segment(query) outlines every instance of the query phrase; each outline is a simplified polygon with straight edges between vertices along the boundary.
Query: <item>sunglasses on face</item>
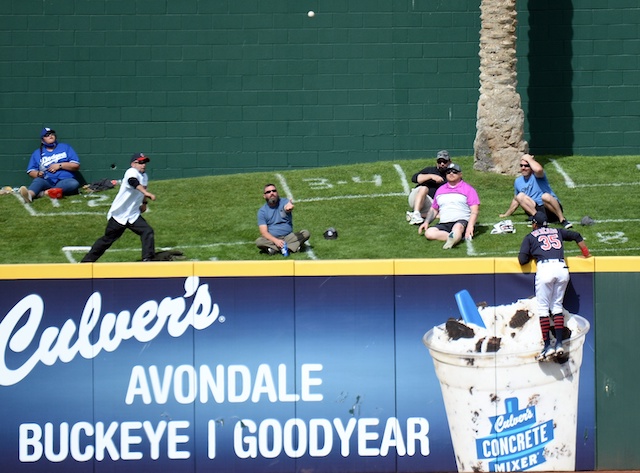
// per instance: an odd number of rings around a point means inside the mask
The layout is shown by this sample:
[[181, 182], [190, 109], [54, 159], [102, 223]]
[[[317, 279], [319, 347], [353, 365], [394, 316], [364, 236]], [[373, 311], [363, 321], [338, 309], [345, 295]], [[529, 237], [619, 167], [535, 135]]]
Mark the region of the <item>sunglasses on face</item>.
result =
[[447, 169], [446, 174], [458, 174], [461, 172], [456, 170], [450, 169], [452, 170], [448, 170]]
[[528, 164], [520, 164], [520, 167], [523, 168], [530, 168], [530, 165]]
[[449, 162], [450, 161], [441, 158], [437, 160], [437, 164], [444, 164]]
[[275, 189], [270, 189], [272, 190], [267, 190], [263, 193], [268, 194], [273, 193], [277, 193], [277, 190]]
[[47, 132], [44, 136], [44, 137], [48, 137], [56, 134], [52, 132]]

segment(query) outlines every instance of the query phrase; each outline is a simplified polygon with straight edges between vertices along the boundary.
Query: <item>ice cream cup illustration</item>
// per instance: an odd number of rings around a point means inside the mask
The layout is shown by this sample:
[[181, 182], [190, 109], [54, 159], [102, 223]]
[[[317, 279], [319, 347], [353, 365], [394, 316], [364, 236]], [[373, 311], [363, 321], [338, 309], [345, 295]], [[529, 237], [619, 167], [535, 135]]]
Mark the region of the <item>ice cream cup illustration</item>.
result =
[[441, 388], [457, 465], [458, 472], [511, 471], [575, 471], [575, 457], [579, 377], [585, 337], [589, 329], [589, 322], [582, 317], [565, 312], [565, 327], [569, 327], [570, 339], [564, 341], [565, 357], [554, 362], [537, 362], [536, 357], [542, 347], [538, 318], [535, 314], [535, 298], [505, 306], [483, 308], [480, 312], [487, 328], [469, 325], [472, 330], [453, 340], [443, 323], [424, 334], [423, 341], [431, 355]]

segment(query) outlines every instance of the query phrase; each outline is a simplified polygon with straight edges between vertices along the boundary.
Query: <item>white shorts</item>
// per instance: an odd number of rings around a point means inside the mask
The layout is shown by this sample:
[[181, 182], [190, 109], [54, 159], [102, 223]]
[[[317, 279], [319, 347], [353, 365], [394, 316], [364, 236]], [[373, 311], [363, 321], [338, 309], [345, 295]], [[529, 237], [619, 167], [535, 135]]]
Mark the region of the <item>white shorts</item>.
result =
[[[425, 189], [427, 188], [423, 186], [413, 187], [408, 197], [408, 202], [410, 209], [414, 209], [415, 202], [418, 191], [422, 188]], [[432, 203], [432, 199], [428, 194], [426, 195], [421, 211], [420, 209], [421, 214], [425, 215], [431, 207]]]

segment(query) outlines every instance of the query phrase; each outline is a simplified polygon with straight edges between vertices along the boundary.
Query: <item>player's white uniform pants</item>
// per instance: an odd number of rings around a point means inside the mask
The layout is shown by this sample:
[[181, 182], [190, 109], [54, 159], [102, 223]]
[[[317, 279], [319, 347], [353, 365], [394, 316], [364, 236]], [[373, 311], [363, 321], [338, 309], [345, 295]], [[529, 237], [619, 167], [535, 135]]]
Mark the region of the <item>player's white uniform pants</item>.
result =
[[570, 277], [568, 269], [565, 263], [559, 260], [547, 260], [537, 264], [537, 269], [535, 281], [535, 291], [538, 304], [538, 313], [539, 317], [548, 316], [550, 314], [560, 314], [563, 310], [563, 301]]

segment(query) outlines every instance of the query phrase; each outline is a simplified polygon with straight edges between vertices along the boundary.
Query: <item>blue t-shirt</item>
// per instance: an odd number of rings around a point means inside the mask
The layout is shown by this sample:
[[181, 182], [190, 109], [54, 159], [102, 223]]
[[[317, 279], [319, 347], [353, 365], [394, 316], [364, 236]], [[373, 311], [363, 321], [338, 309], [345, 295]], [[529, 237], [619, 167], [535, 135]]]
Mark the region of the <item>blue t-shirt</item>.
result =
[[546, 193], [550, 194], [559, 201], [559, 200], [551, 188], [545, 173], [541, 178], [535, 177], [532, 173], [527, 180], [523, 175], [516, 178], [514, 182], [514, 196], [521, 192], [530, 197], [535, 201], [536, 205], [540, 206], [543, 205], [542, 194]]
[[262, 225], [266, 225], [270, 234], [277, 238], [281, 238], [293, 232], [293, 226], [292, 213], [284, 211], [284, 207], [290, 200], [285, 198], [280, 198], [277, 207], [270, 207], [267, 202], [259, 209], [257, 214], [258, 226]]
[[27, 172], [34, 171], [41, 171], [44, 173], [43, 178], [53, 184], [61, 180], [71, 178], [75, 178], [75, 174], [70, 171], [61, 169], [54, 173], [47, 172], [47, 170], [52, 164], [68, 162], [80, 162], [78, 156], [71, 146], [65, 143], [58, 143], [54, 149], [50, 151], [43, 147], [35, 150], [32, 154], [28, 165]]

